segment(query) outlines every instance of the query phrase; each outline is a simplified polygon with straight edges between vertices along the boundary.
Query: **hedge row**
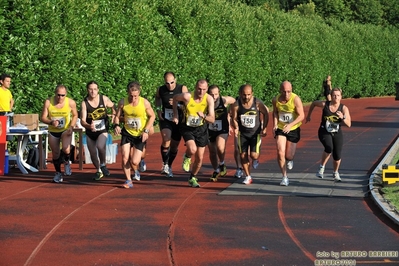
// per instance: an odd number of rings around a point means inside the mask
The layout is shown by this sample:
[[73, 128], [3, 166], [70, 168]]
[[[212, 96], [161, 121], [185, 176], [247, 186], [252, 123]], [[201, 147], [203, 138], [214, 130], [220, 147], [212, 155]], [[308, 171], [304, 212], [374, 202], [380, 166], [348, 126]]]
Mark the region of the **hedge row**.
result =
[[80, 102], [85, 95], [85, 84], [90, 80], [96, 80], [100, 85], [100, 90], [115, 102], [125, 95], [126, 84], [132, 80], [138, 80], [143, 86], [143, 95], [152, 101], [157, 87], [162, 84], [164, 71], [173, 71], [178, 74], [178, 81], [188, 86], [191, 91], [197, 79], [206, 78], [213, 84], [220, 84], [223, 94], [236, 95], [240, 84], [252, 83], [258, 96], [270, 106], [271, 99], [278, 91], [279, 84], [284, 80], [292, 80], [296, 92], [306, 101], [312, 101], [320, 95], [322, 79], [328, 74], [332, 75], [333, 85], [344, 89], [344, 97], [394, 95], [394, 82], [398, 80], [399, 48], [399, 33], [397, 29], [328, 21], [317, 18], [306, 18], [277, 11], [272, 11], [223, 0], [137, 0], [133, 1], [87, 0], [18, 0], [10, 1], [0, 0], [0, 36], [3, 40], [0, 49], [1, 71], [12, 74], [12, 89], [16, 102], [16, 113], [29, 113], [40, 112], [44, 99], [53, 94], [56, 84], [64, 83], [70, 90], [69, 96]]

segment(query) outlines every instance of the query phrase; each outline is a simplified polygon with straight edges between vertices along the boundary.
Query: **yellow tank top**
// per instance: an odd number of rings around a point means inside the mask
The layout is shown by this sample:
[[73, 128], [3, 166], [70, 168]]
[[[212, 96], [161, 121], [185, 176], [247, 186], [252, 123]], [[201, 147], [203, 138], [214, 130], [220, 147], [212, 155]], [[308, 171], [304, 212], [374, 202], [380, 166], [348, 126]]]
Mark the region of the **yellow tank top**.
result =
[[56, 127], [49, 125], [48, 130], [51, 132], [62, 132], [66, 130], [66, 129], [70, 127], [71, 115], [71, 109], [69, 105], [69, 98], [65, 96], [64, 105], [62, 108], [59, 108], [55, 107], [55, 101], [54, 97], [50, 97], [49, 115], [51, 120], [58, 120], [60, 124]]
[[144, 102], [144, 98], [140, 97], [139, 98], [139, 102], [137, 106], [132, 106], [129, 102], [127, 96], [124, 100], [124, 105], [123, 109], [124, 115], [124, 127], [127, 132], [133, 136], [139, 136], [143, 133], [142, 132], [146, 125], [148, 118]]
[[12, 95], [9, 89], [2, 89], [4, 88], [0, 87], [0, 111], [3, 112], [10, 112], [11, 110], [10, 101], [11, 103]]
[[[281, 102], [277, 101], [276, 103], [276, 107], [278, 111], [278, 127], [279, 129], [283, 129], [285, 125], [290, 123], [296, 119], [298, 115], [295, 111], [295, 107], [294, 100], [297, 95], [293, 93], [292, 93], [290, 98], [287, 103], [283, 104]], [[299, 122], [290, 129], [294, 130], [299, 127], [302, 123], [303, 122]], [[279, 96], [275, 97], [278, 99]]]
[[197, 112], [202, 112], [206, 115], [208, 108], [207, 100], [208, 94], [206, 93], [203, 98], [201, 102], [197, 103], [194, 99], [194, 93], [192, 93], [189, 101], [186, 107], [185, 118], [186, 116], [186, 125], [192, 127], [198, 127], [203, 125], [205, 120], [198, 116]]

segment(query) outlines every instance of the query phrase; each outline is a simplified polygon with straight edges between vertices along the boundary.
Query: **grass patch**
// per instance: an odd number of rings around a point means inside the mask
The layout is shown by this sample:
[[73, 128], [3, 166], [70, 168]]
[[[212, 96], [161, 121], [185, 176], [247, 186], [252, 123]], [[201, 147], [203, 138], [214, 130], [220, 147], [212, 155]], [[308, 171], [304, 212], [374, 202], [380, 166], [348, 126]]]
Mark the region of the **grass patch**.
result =
[[[399, 213], [399, 186], [385, 186], [383, 185], [382, 189], [381, 189], [384, 194], [383, 195], [384, 199], [387, 200]], [[397, 153], [393, 158], [391, 162], [391, 165], [398, 164], [399, 160], [399, 153]], [[381, 173], [381, 178], [382, 176], [382, 171]]]

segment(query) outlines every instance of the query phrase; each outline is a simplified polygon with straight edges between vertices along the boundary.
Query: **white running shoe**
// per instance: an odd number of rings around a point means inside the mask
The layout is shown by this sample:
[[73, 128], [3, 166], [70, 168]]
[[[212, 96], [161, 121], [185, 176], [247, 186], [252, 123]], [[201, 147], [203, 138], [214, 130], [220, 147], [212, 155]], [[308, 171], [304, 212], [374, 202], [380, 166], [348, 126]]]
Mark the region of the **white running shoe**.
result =
[[237, 168], [236, 170], [235, 177], [239, 179], [243, 176], [243, 170], [241, 168]]
[[173, 174], [172, 169], [170, 166], [168, 174], [166, 174], [166, 177], [169, 178], [173, 178]]
[[281, 182], [280, 185], [281, 186], [288, 186], [289, 185], [289, 181], [288, 177], [283, 177]]
[[252, 163], [253, 168], [256, 169], [257, 169], [257, 168], [259, 165], [259, 161], [257, 160], [253, 160]]
[[317, 177], [322, 178], [323, 178], [325, 167], [324, 166], [320, 166], [319, 170], [316, 174]]
[[338, 182], [342, 181], [341, 180], [340, 176], [338, 172], [334, 172], [333, 175], [334, 181]]
[[252, 179], [251, 176], [246, 176], [245, 180], [242, 182], [243, 184], [248, 185], [252, 183]]
[[162, 165], [161, 174], [165, 174], [168, 175], [170, 170], [168, 169], [170, 169], [168, 165], [169, 164], [164, 164], [163, 167]]
[[144, 160], [143, 158], [140, 162], [139, 167], [139, 171], [141, 172], [145, 172], [147, 168], [146, 165], [145, 161]]
[[293, 160], [289, 160], [291, 161], [287, 161], [287, 168], [288, 170], [292, 170], [293, 168], [294, 163]]
[[138, 180], [136, 181], [140, 181], [141, 176], [140, 178], [140, 172], [136, 170], [135, 172], [135, 176], [134, 174], [133, 179]]
[[72, 173], [71, 166], [71, 162], [69, 161], [65, 163], [64, 164], [64, 175], [66, 176], [70, 176]]
[[56, 172], [56, 173], [53, 179], [53, 182], [58, 183], [59, 183], [63, 182], [63, 178], [61, 173], [60, 172]]

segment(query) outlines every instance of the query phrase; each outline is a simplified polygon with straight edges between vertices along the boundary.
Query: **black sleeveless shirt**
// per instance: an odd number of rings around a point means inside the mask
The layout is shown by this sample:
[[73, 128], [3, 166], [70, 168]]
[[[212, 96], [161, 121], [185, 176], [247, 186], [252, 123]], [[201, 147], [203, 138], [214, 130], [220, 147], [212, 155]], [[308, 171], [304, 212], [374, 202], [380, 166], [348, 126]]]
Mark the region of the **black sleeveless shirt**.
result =
[[[182, 93], [182, 91], [183, 85], [179, 84], [176, 84], [176, 86], [174, 90], [169, 90], [166, 86], [166, 85], [161, 86], [158, 91], [162, 104], [162, 116], [165, 120], [172, 121], [173, 117], [173, 106], [174, 105], [170, 104], [170, 100], [174, 97], [174, 95]], [[179, 109], [178, 108], [179, 114], [179, 121], [181, 121], [183, 115], [181, 110]]]
[[260, 115], [259, 109], [258, 111], [256, 104], [257, 100], [254, 96], [252, 106], [248, 109], [244, 108], [241, 102], [241, 99], [238, 100], [238, 106], [237, 117], [239, 128], [240, 133], [244, 134], [247, 136], [252, 136], [258, 134], [260, 134], [261, 130]]
[[86, 96], [84, 100], [86, 105], [86, 114], [87, 112], [86, 121], [89, 125], [90, 124], [94, 121], [97, 131], [93, 132], [90, 130], [86, 130], [86, 134], [90, 135], [97, 134], [105, 132], [108, 132], [109, 128], [109, 121], [107, 113], [107, 109], [104, 103], [103, 95], [99, 95], [99, 103], [97, 107], [93, 107], [89, 104], [88, 99]]

